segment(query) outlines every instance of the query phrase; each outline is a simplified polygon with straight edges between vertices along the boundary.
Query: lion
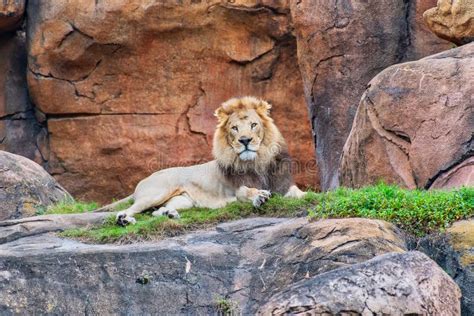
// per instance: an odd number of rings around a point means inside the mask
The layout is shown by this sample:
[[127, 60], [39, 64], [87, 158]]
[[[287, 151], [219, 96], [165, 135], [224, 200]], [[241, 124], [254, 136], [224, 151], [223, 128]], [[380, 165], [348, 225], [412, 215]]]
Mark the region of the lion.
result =
[[178, 211], [196, 206], [210, 208], [220, 208], [233, 201], [250, 201], [256, 209], [266, 202], [273, 192], [289, 197], [301, 198], [306, 194], [295, 185], [292, 178], [290, 159], [286, 142], [270, 116], [271, 104], [255, 97], [248, 96], [240, 98], [233, 98], [223, 103], [214, 113], [218, 120], [213, 140], [213, 155], [215, 159], [206, 163], [185, 167], [176, 167], [157, 171], [140, 182], [131, 196], [108, 206], [113, 207], [122, 202], [133, 198], [134, 202], [130, 207], [117, 213], [116, 220], [119, 225], [134, 224], [136, 221], [133, 216], [148, 209], [157, 208], [151, 215], [158, 216], [180, 217]]

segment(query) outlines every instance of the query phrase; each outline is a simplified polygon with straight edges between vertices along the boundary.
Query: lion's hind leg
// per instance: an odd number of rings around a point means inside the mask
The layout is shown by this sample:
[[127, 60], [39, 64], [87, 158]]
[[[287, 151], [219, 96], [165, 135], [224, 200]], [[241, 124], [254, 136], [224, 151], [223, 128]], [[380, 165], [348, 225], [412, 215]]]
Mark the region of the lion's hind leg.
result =
[[116, 218], [117, 224], [124, 226], [128, 224], [134, 224], [137, 222], [133, 216], [134, 215], [142, 212], [153, 207], [161, 206], [162, 205], [173, 196], [173, 193], [168, 191], [164, 191], [153, 194], [137, 197], [133, 204], [128, 208], [124, 210], [117, 213]]
[[151, 214], [154, 216], [167, 216], [171, 218], [180, 218], [178, 210], [190, 208], [190, 207], [194, 206], [193, 200], [185, 193], [177, 196], [172, 197], [169, 201], [167, 201], [165, 205], [161, 207], [156, 211]]

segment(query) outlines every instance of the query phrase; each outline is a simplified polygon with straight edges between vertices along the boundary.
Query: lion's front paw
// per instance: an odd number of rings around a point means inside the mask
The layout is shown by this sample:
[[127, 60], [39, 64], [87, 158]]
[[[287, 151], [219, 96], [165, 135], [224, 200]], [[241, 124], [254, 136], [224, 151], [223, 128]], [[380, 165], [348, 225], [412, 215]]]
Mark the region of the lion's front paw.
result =
[[271, 192], [267, 190], [258, 190], [256, 195], [255, 196], [252, 201], [254, 207], [258, 207], [257, 208], [264, 204], [266, 202], [267, 202], [271, 195]]
[[119, 212], [116, 217], [116, 223], [121, 226], [125, 226], [129, 224], [135, 224], [136, 222], [135, 218], [132, 217], [127, 215], [126, 212], [122, 211], [123, 212]]

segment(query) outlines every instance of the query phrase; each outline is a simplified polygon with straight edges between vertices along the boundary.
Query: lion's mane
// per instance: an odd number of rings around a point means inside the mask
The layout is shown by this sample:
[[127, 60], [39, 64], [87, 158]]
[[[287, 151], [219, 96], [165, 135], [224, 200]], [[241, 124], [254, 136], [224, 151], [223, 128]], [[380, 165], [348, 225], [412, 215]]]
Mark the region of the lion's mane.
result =
[[[235, 172], [246, 172], [253, 171], [259, 174], [265, 173], [278, 156], [284, 155], [286, 156], [288, 152], [285, 140], [269, 115], [271, 105], [265, 101], [254, 97], [244, 97], [242, 98], [234, 98], [229, 100], [224, 103], [216, 110], [215, 115], [218, 119], [218, 123], [213, 140], [213, 154], [220, 167]], [[227, 140], [227, 135], [228, 131], [226, 125], [231, 114], [235, 112], [248, 111], [255, 110], [262, 122], [264, 131], [264, 135], [259, 149], [257, 152], [257, 158], [252, 161], [242, 161], [231, 147]]]

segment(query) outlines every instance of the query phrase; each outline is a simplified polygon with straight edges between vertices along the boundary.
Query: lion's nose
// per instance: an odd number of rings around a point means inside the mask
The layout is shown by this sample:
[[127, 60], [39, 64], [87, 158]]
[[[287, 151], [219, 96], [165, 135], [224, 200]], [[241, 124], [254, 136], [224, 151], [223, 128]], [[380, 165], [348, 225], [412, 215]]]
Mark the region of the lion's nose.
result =
[[248, 145], [252, 140], [252, 138], [242, 137], [239, 140], [239, 142], [245, 146], [249, 146]]

